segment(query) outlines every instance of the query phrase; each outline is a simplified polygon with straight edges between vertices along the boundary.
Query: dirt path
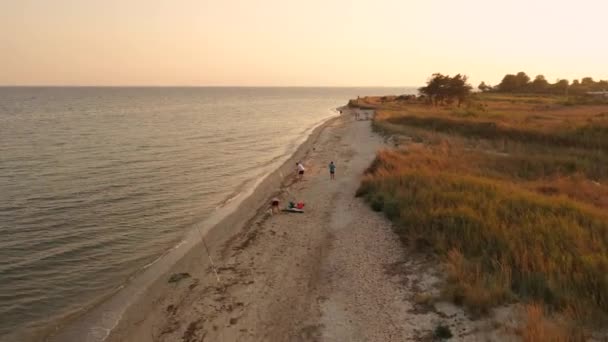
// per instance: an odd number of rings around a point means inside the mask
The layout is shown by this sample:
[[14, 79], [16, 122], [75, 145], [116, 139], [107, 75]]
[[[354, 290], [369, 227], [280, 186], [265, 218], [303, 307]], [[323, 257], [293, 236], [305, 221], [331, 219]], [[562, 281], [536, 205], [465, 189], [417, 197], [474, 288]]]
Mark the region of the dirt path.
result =
[[[187, 270], [190, 277], [168, 285], [166, 293], [156, 301], [154, 309], [138, 321], [131, 322], [111, 335], [109, 341], [402, 341], [427, 339], [436, 325], [444, 321], [451, 325], [453, 334], [469, 340], [482, 329], [480, 323], [470, 323], [460, 310], [447, 306], [441, 311], [416, 304], [415, 296], [432, 290], [437, 279], [427, 261], [406, 256], [388, 221], [354, 196], [362, 175], [373, 159], [377, 149], [383, 147], [383, 140], [370, 130], [370, 121], [356, 121], [347, 113], [325, 130], [304, 163], [307, 168], [305, 179], [283, 189], [281, 197], [282, 205], [291, 199], [306, 202], [305, 214], [284, 213], [272, 216], [261, 214], [214, 255], [221, 281], [219, 285], [210, 268], [198, 269], [194, 266]], [[337, 165], [337, 179], [331, 182], [326, 165], [333, 160]]]

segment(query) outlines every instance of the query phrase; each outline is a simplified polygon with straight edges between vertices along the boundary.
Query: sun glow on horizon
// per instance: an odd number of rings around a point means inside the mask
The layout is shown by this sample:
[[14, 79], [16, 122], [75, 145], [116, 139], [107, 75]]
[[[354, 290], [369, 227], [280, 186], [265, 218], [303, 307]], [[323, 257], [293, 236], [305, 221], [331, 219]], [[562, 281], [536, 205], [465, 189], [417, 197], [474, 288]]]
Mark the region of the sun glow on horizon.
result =
[[482, 80], [489, 84], [497, 84], [504, 74], [523, 71], [532, 76], [543, 73], [550, 82], [558, 78], [577, 79], [587, 76], [608, 80], [608, 46], [603, 42], [606, 31], [604, 21], [608, 3], [597, 0], [583, 0], [575, 3], [543, 0], [530, 1], [514, 0], [510, 2], [482, 0], [407, 2], [394, 0], [326, 1], [289, 2], [276, 0], [254, 1], [179, 0], [174, 2], [159, 0], [104, 1], [38, 0], [5, 0], [0, 5], [0, 39], [3, 49], [0, 59], [0, 85], [119, 85], [316, 86], [420, 86], [434, 72], [467, 74], [474, 86]]

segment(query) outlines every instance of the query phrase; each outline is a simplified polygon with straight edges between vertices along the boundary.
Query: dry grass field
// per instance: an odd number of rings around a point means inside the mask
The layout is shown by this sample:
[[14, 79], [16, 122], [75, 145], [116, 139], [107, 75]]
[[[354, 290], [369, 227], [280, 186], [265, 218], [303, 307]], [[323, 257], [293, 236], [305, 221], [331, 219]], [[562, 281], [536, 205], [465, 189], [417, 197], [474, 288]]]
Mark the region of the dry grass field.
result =
[[379, 152], [361, 184], [358, 195], [365, 197], [374, 210], [381, 211], [395, 223], [395, 230], [407, 246], [435, 252], [445, 263], [448, 276], [443, 292], [444, 297], [469, 308], [472, 313], [484, 314], [498, 305], [516, 302], [526, 304], [528, 321], [521, 335], [526, 341], [541, 341], [550, 334], [552, 340], [580, 340], [585, 338], [584, 332], [608, 322], [608, 185], [608, 105], [577, 105], [559, 97], [476, 94], [465, 107], [435, 107], [412, 100], [362, 98], [350, 104], [377, 109], [373, 127], [391, 139], [396, 148]]

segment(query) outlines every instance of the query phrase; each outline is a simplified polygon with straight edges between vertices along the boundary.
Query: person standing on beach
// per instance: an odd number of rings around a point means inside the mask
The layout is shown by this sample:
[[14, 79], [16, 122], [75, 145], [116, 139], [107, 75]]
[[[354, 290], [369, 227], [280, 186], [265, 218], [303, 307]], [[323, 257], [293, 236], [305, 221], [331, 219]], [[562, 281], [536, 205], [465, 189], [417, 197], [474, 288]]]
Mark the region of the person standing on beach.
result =
[[279, 200], [277, 197], [273, 197], [271, 201], [271, 215], [276, 214], [274, 213], [278, 214], [279, 212]]
[[331, 180], [335, 180], [335, 172], [336, 166], [334, 162], [332, 161], [331, 161], [328, 167], [329, 167], [330, 177]]
[[305, 170], [306, 170], [302, 163], [297, 161], [296, 166], [298, 176], [298, 180], [302, 180], [304, 175]]

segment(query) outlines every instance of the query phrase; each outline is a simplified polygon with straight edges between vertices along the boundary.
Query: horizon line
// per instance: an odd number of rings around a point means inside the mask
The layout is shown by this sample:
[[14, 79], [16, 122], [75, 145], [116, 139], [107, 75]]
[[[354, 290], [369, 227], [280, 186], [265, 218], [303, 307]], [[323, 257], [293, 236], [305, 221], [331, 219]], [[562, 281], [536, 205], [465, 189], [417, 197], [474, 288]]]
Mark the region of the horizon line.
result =
[[5, 84], [0, 84], [0, 88], [44, 88], [42, 87], [51, 88], [416, 88], [420, 86], [407, 86], [403, 85], [399, 86], [375, 85], [367, 85], [363, 86], [357, 85], [350, 86], [332, 85], [135, 85], [77, 85], [45, 84], [19, 84], [15, 85]]

